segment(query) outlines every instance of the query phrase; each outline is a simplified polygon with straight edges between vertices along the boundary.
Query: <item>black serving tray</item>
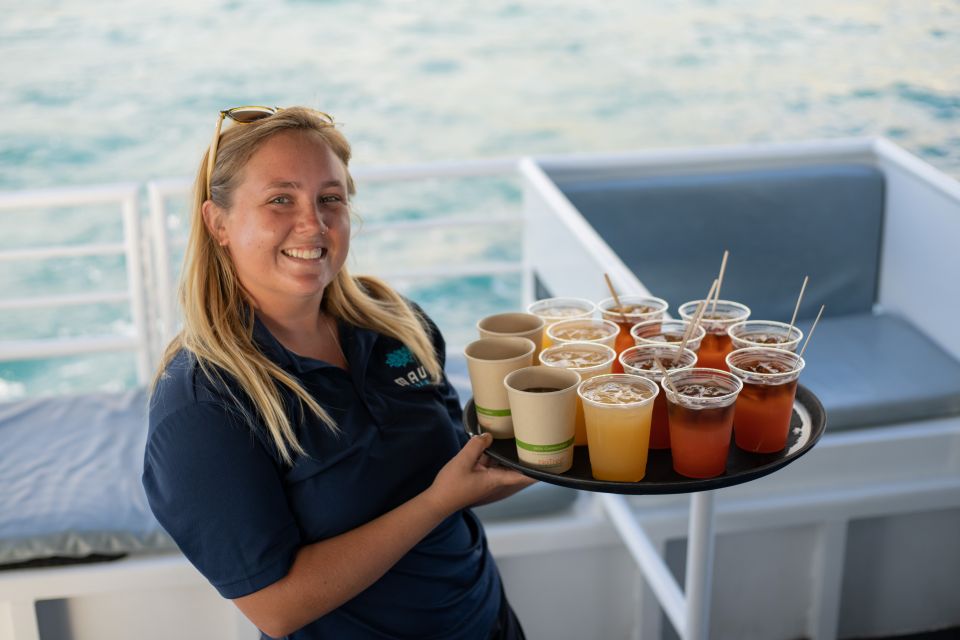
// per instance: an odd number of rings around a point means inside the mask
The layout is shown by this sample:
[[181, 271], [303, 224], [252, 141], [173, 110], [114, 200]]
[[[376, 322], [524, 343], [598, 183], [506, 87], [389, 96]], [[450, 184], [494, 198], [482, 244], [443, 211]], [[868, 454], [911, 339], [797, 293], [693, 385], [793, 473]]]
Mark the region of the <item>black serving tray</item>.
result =
[[[747, 482], [769, 474], [793, 462], [812, 448], [823, 434], [826, 424], [826, 415], [820, 400], [802, 385], [798, 385], [787, 446], [780, 452], [768, 454], [750, 453], [739, 449], [731, 439], [725, 474], [709, 479], [690, 479], [676, 473], [672, 467], [670, 450], [650, 450], [645, 478], [637, 482], [616, 482], [593, 479], [586, 446], [575, 447], [573, 467], [563, 474], [551, 473], [527, 466], [518, 460], [514, 438], [495, 440], [486, 453], [502, 465], [516, 469], [529, 476], [548, 483], [587, 491], [626, 494], [658, 494], [687, 493], [721, 488]], [[467, 433], [473, 436], [479, 432], [472, 398], [465, 407], [464, 422]]]

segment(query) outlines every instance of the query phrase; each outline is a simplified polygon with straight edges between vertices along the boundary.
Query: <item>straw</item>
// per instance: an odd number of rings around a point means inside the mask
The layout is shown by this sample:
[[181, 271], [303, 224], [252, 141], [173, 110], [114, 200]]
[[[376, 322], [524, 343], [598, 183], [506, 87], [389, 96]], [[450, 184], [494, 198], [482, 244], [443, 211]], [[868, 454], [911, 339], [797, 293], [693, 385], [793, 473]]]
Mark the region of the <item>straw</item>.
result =
[[666, 385], [670, 387], [674, 394], [679, 395], [678, 391], [672, 381], [668, 380], [668, 372], [658, 357], [654, 356], [654, 360], [662, 375], [662, 379], [663, 379]]
[[712, 304], [711, 313], [715, 313], [717, 301], [718, 301], [727, 262], [729, 251], [725, 250], [723, 255], [720, 269], [717, 281], [716, 293]]
[[705, 300], [700, 301], [694, 314], [684, 334], [675, 360], [681, 356], [687, 344], [699, 323], [706, 306], [706, 302], [709, 301], [715, 290], [718, 286], [718, 279], [714, 279], [711, 287]]
[[819, 320], [820, 319], [826, 305], [822, 305], [815, 320], [809, 331], [799, 354], [798, 355], [802, 358], [803, 354]]
[[604, 272], [604, 276], [606, 283], [618, 309], [624, 324], [629, 324], [627, 317], [623, 310], [623, 306], [608, 274]]
[[789, 341], [801, 303], [807, 284], [808, 284], [809, 276], [805, 276], [799, 296], [790, 323], [790, 325], [786, 334], [786, 339]]

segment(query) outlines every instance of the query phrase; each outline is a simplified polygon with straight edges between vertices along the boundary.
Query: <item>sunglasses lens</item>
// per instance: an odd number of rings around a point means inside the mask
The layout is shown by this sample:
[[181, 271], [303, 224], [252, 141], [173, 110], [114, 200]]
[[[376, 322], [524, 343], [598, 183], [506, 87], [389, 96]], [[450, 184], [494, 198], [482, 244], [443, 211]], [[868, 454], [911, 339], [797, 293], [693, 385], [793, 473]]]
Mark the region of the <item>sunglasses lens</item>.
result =
[[276, 110], [265, 107], [240, 107], [229, 110], [227, 114], [230, 118], [239, 123], [248, 124], [270, 116], [277, 112]]

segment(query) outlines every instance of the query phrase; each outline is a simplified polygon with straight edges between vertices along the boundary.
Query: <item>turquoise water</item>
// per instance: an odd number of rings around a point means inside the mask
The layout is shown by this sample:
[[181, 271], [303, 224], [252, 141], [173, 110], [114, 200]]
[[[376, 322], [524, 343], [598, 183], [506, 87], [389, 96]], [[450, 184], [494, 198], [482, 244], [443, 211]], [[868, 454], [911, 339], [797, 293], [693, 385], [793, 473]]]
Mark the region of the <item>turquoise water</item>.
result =
[[[354, 144], [356, 163], [368, 164], [871, 135], [884, 135], [955, 177], [960, 170], [960, 2], [870, 1], [784, 3], [772, 0], [604, 2], [490, 0], [483, 3], [318, 0], [190, 2], [32, 0], [5, 4], [0, 22], [0, 86], [8, 108], [0, 122], [0, 190], [14, 190], [191, 175], [210, 136], [218, 108], [241, 104], [307, 104], [335, 114]], [[508, 212], [516, 209], [517, 187], [509, 182], [457, 181], [366, 188], [357, 203], [365, 221]], [[473, 321], [485, 311], [518, 305], [518, 278], [500, 277], [405, 282], [407, 293], [423, 301], [455, 343], [467, 339]], [[56, 362], [0, 363], [0, 398], [65, 389], [110, 388], [133, 384], [132, 366], [107, 357]], [[114, 213], [88, 208], [47, 212], [0, 212], [0, 249], [51, 244], [118, 240]], [[426, 237], [357, 238], [358, 265], [429, 263], [442, 251], [487, 261], [519, 257], [519, 246], [493, 242], [491, 235], [468, 230]], [[0, 298], [114, 287], [123, 281], [117, 259], [78, 259], [0, 268]], [[126, 330], [130, 321], [120, 304], [25, 313], [4, 312], [0, 318], [0, 340]]]

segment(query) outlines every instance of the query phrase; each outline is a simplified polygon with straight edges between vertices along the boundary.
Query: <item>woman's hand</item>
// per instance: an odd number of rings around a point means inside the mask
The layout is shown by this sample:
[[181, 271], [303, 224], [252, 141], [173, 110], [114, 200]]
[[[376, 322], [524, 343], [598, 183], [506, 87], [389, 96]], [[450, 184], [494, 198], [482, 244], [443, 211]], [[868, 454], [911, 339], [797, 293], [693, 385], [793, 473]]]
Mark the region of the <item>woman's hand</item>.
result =
[[484, 452], [493, 442], [493, 436], [486, 433], [471, 438], [459, 453], [440, 470], [431, 486], [426, 492], [437, 507], [446, 516], [466, 507], [499, 500], [537, 481], [517, 471], [493, 465]]

